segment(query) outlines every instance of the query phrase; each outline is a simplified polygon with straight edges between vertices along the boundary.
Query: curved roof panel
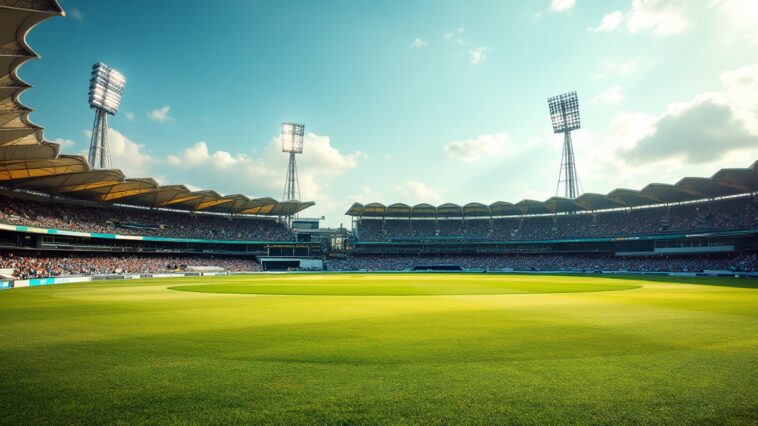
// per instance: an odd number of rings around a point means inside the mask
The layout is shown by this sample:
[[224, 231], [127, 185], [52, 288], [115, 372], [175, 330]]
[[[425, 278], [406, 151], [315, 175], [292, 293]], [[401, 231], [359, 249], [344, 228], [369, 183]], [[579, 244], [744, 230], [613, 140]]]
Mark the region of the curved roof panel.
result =
[[652, 194], [643, 194], [639, 191], [621, 188], [611, 191], [607, 196], [608, 198], [625, 206], [632, 207], [646, 205], [651, 205], [660, 203], [659, 199], [653, 197]]
[[11, 186], [15, 186], [38, 191], [44, 191], [53, 195], [58, 195], [68, 193], [94, 189], [103, 186], [109, 186], [124, 181], [124, 177], [120, 170], [96, 170], [73, 173], [69, 173], [44, 177], [39, 177], [23, 181], [14, 182]]
[[453, 203], [446, 203], [437, 207], [437, 218], [459, 218], [463, 217], [463, 210], [461, 206]]
[[515, 206], [521, 214], [542, 214], [551, 213], [545, 204], [539, 201], [529, 199], [525, 199], [515, 204]]
[[688, 177], [680, 180], [675, 186], [677, 188], [692, 193], [697, 194], [701, 197], [711, 198], [729, 195], [734, 195], [742, 193], [743, 189], [739, 185], [735, 185], [727, 182], [722, 182], [711, 179], [699, 177]]
[[361, 216], [370, 217], [384, 217], [386, 211], [386, 207], [380, 203], [370, 203], [365, 206]]
[[500, 216], [517, 215], [519, 212], [513, 204], [508, 202], [499, 201], [492, 203], [489, 207], [493, 216]]
[[584, 210], [577, 202], [578, 201], [574, 199], [570, 199], [562, 197], [552, 197], [545, 201], [544, 204], [548, 210], [554, 213], [561, 213], [574, 212]]
[[60, 145], [56, 143], [44, 142], [40, 144], [0, 146], [0, 162], [28, 160], [38, 160], [51, 159], [57, 157], [60, 149]]
[[396, 203], [391, 205], [386, 208], [385, 217], [402, 218], [409, 218], [411, 211], [411, 207], [405, 204], [401, 203]]
[[463, 217], [488, 217], [492, 215], [490, 208], [486, 205], [481, 203], [473, 202], [467, 204], [463, 206]]
[[345, 215], [352, 216], [360, 216], [362, 213], [364, 206], [361, 204], [356, 202], [351, 206], [345, 214]]
[[411, 215], [415, 218], [436, 218], [437, 214], [437, 208], [429, 204], [423, 203], [422, 204], [418, 204], [412, 207], [412, 211]]
[[727, 169], [723, 169], [713, 175], [711, 179], [720, 183], [724, 183], [729, 184], [741, 189], [745, 192], [755, 192], [758, 187], [758, 168], [756, 168], [757, 161], [750, 168], [744, 169], [737, 169], [733, 168]]
[[6, 182], [55, 175], [88, 171], [89, 167], [83, 157], [75, 156], [60, 156], [56, 158], [45, 160], [31, 160], [9, 161], [0, 163], [0, 182]]
[[640, 191], [642, 194], [658, 200], [663, 203], [679, 202], [688, 201], [704, 198], [695, 192], [691, 192], [674, 186], [669, 184], [651, 183], [646, 186]]
[[591, 211], [616, 208], [624, 206], [622, 203], [612, 200], [605, 195], [592, 193], [584, 193], [576, 199], [577, 204], [585, 210]]
[[242, 195], [223, 196], [213, 191], [191, 191], [183, 185], [161, 186], [151, 178], [125, 179], [123, 173], [117, 170], [92, 170], [83, 156], [59, 155], [61, 145], [45, 141], [42, 128], [27, 119], [31, 109], [19, 103], [19, 95], [31, 86], [18, 77], [17, 70], [25, 62], [38, 56], [26, 43], [26, 36], [30, 29], [47, 18], [65, 14], [55, 0], [0, 0], [0, 183], [14, 189], [23, 189], [93, 201], [151, 207], [238, 214], [291, 215], [311, 206], [312, 202], [289, 201], [279, 202], [270, 198], [250, 199]]

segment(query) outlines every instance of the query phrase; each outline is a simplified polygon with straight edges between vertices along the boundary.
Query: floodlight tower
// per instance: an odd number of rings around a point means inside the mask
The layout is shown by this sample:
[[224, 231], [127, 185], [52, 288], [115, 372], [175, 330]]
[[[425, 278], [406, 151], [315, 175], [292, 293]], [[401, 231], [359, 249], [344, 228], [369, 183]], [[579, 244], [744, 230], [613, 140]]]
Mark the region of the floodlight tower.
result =
[[88, 158], [89, 163], [92, 168], [103, 169], [111, 168], [111, 156], [108, 139], [108, 129], [107, 116], [116, 114], [120, 105], [125, 79], [122, 74], [100, 62], [94, 65], [93, 64], [89, 89], [89, 106], [96, 111], [90, 144]]
[[283, 123], [281, 131], [282, 152], [289, 153], [289, 161], [283, 197], [283, 200], [300, 200], [300, 191], [297, 172], [296, 159], [296, 154], [301, 154], [303, 150], [304, 124]]
[[574, 199], [581, 194], [581, 185], [576, 170], [573, 146], [571, 138], [571, 131], [580, 128], [580, 117], [577, 93], [575, 91], [548, 98], [549, 109], [554, 133], [564, 133], [564, 138], [563, 151], [560, 170], [556, 190], [556, 196], [558, 196], [561, 184], [564, 184], [565, 198]]

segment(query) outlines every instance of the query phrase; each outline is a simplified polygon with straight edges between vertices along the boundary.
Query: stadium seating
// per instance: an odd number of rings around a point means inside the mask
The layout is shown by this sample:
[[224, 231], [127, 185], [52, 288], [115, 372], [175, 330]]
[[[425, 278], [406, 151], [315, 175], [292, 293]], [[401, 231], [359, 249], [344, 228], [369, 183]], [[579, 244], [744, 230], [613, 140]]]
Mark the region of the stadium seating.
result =
[[0, 254], [0, 269], [13, 269], [12, 278], [19, 279], [44, 278], [71, 275], [128, 274], [138, 274], [164, 272], [182, 270], [189, 266], [216, 266], [229, 271], [257, 271], [261, 270], [260, 264], [250, 258], [221, 258], [167, 255], [115, 255], [107, 254], [95, 255], [91, 254], [25, 253], [11, 253]]
[[55, 202], [47, 202], [0, 196], [0, 223], [73, 231], [161, 237], [218, 240], [275, 241], [291, 241], [295, 238], [286, 226], [272, 219], [233, 217], [223, 215], [195, 214], [124, 207], [92, 206]]
[[326, 262], [328, 271], [395, 271], [410, 270], [418, 266], [458, 266], [464, 269], [479, 270], [550, 271], [624, 271], [647, 272], [701, 272], [707, 270], [741, 272], [758, 272], [758, 255], [754, 253], [741, 255], [682, 257], [627, 257], [580, 255], [547, 255], [541, 254], [527, 255], [363, 255], [340, 259], [331, 259]]
[[556, 215], [539, 215], [486, 219], [412, 219], [364, 219], [358, 222], [357, 238], [361, 241], [380, 241], [453, 240], [460, 239], [502, 241], [521, 241], [548, 240], [583, 237], [610, 237], [658, 234], [671, 232], [746, 229], [758, 228], [758, 203], [753, 195], [722, 200], [660, 207], [613, 210], [603, 212]]

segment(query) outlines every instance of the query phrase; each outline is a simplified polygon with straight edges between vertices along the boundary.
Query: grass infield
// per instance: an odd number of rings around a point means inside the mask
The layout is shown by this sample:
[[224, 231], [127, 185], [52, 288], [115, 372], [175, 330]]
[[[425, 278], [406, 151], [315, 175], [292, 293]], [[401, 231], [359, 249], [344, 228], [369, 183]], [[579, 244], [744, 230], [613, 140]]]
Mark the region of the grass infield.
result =
[[59, 423], [133, 423], [426, 424], [689, 423], [756, 424], [758, 417], [758, 286], [756, 280], [632, 278], [473, 274], [316, 274], [312, 275], [267, 275], [104, 282], [18, 289], [0, 292], [0, 424]]

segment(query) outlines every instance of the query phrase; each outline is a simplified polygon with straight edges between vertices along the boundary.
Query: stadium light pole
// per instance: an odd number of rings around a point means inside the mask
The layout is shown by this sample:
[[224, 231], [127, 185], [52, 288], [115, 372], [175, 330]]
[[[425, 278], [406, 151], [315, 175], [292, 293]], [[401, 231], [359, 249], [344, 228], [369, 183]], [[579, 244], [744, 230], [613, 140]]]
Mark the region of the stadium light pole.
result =
[[556, 197], [559, 194], [561, 183], [564, 183], [564, 194], [565, 198], [574, 199], [581, 194], [581, 186], [576, 169], [573, 146], [571, 138], [571, 131], [580, 128], [580, 119], [578, 99], [577, 93], [574, 91], [548, 98], [549, 109], [554, 133], [562, 133], [564, 136], [564, 140], [562, 157], [556, 189]]
[[89, 148], [88, 159], [90, 166], [97, 169], [111, 169], [111, 156], [108, 138], [108, 127], [107, 116], [116, 114], [121, 103], [122, 93], [125, 83], [125, 78], [121, 73], [100, 62], [93, 65], [89, 89], [89, 106], [96, 111]]
[[[281, 129], [281, 138], [282, 152], [289, 153], [289, 163], [286, 178], [283, 197], [283, 201], [292, 200], [300, 201], [300, 190], [297, 171], [296, 158], [296, 154], [301, 154], [303, 151], [304, 125], [293, 123], [283, 123]], [[291, 223], [291, 216], [287, 221]]]

